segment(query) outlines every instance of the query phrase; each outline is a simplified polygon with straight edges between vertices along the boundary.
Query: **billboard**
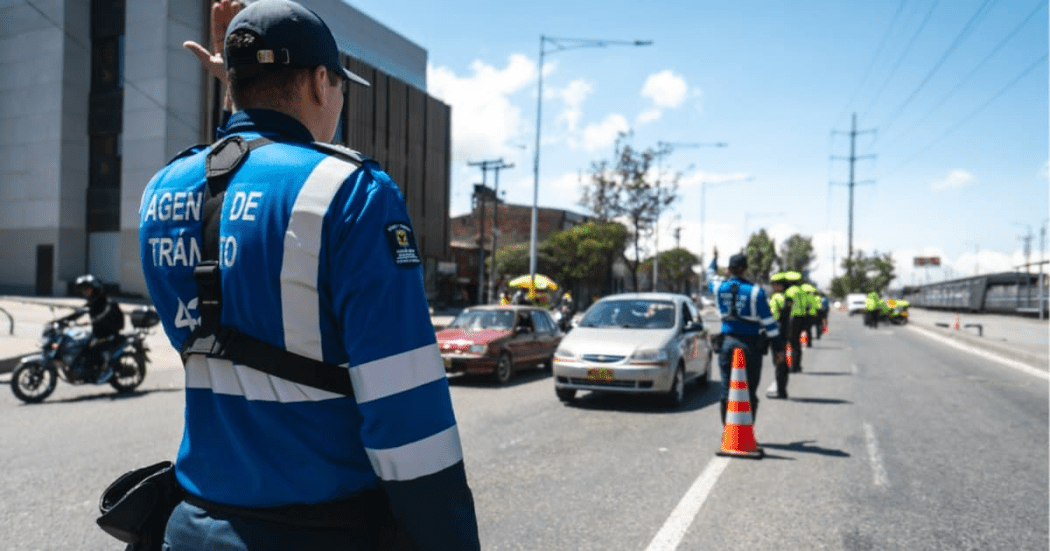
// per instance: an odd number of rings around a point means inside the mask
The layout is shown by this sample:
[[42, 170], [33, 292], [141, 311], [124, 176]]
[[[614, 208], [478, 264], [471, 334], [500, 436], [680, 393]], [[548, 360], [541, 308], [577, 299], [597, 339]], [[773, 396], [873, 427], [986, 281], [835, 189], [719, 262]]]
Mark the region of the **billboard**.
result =
[[933, 257], [914, 257], [914, 266], [941, 266], [940, 257], [935, 256]]

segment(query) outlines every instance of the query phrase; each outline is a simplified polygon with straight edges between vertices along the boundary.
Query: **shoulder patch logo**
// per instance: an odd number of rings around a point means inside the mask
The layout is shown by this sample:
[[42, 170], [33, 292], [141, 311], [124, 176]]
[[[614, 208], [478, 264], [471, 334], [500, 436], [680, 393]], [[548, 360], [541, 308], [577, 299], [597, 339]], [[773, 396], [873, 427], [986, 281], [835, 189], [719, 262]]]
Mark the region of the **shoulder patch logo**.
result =
[[421, 265], [421, 261], [415, 241], [413, 231], [410, 225], [406, 222], [395, 222], [386, 225], [385, 230], [388, 242], [395, 265], [399, 267], [415, 267]]

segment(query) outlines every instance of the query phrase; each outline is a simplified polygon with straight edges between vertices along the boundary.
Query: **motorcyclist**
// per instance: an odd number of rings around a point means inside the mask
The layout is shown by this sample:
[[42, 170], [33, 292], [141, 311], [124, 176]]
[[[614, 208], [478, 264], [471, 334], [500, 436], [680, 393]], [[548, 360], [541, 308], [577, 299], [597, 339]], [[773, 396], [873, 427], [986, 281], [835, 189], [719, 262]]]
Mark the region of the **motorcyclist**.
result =
[[562, 295], [559, 302], [558, 308], [561, 313], [561, 320], [562, 329], [566, 331], [571, 328], [571, 322], [572, 318], [575, 313], [575, 305], [572, 297], [569, 291], [565, 291]]
[[101, 281], [91, 274], [84, 274], [75, 279], [75, 289], [87, 300], [87, 304], [61, 320], [72, 321], [85, 314], [89, 314], [92, 331], [92, 338], [81, 354], [87, 361], [88, 368], [100, 365], [99, 381], [110, 376], [112, 372], [108, 365], [107, 347], [124, 327], [124, 316], [118, 304], [109, 297]]

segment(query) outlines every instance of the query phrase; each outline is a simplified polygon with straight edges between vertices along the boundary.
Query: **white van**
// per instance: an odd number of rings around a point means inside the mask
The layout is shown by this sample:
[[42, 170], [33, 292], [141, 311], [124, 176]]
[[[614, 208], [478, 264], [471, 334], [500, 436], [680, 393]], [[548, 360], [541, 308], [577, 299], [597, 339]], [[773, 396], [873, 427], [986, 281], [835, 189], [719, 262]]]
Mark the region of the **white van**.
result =
[[856, 313], [862, 313], [865, 311], [865, 307], [867, 295], [863, 293], [849, 293], [846, 298], [846, 307], [849, 314], [852, 315]]

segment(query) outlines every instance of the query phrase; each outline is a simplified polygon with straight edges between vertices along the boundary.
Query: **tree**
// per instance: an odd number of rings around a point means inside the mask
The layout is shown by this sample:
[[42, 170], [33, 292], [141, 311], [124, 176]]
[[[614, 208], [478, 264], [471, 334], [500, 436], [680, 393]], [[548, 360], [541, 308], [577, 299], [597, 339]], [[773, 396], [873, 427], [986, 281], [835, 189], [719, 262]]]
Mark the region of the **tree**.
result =
[[749, 278], [756, 283], [768, 283], [773, 264], [778, 260], [776, 253], [775, 241], [766, 233], [765, 229], [761, 229], [750, 236], [746, 249], [748, 261], [748, 268], [747, 273]]
[[[692, 291], [690, 282], [694, 280], [696, 276], [691, 268], [699, 262], [698, 257], [683, 247], [660, 252], [658, 258], [659, 282], [670, 282], [669, 286], [673, 292], [688, 293]], [[650, 257], [641, 264], [640, 268], [642, 272], [651, 273], [654, 258]]]
[[[498, 273], [511, 278], [516, 277], [519, 275], [529, 273], [530, 263], [530, 243], [526, 243], [516, 244], [498, 248], [496, 254], [496, 267]], [[537, 269], [543, 264], [541, 261], [541, 252], [538, 248], [537, 253]]]
[[890, 252], [882, 255], [876, 254], [870, 257], [865, 257], [863, 251], [858, 251], [855, 259], [843, 258], [842, 266], [846, 271], [846, 275], [834, 279], [831, 284], [831, 292], [833, 296], [844, 297], [850, 293], [868, 293], [873, 291], [881, 295], [895, 277], [895, 263]]
[[568, 289], [582, 283], [602, 288], [607, 284], [612, 265], [616, 258], [622, 256], [628, 234], [627, 227], [617, 222], [606, 221], [585, 223], [553, 235], [544, 242], [542, 247], [550, 261], [550, 276]]
[[592, 163], [589, 185], [583, 188], [579, 204], [592, 212], [599, 221], [622, 220], [627, 228], [632, 242], [633, 262], [626, 253], [622, 256], [630, 271], [634, 290], [638, 290], [638, 269], [641, 263], [643, 238], [652, 235], [658, 215], [663, 209], [677, 200], [680, 173], [662, 174], [653, 174], [654, 165], [671, 152], [669, 148], [637, 150], [629, 144], [630, 134], [621, 134], [615, 142], [613, 163], [604, 160]]
[[813, 249], [811, 237], [804, 237], [799, 234], [794, 234], [785, 241], [781, 248], [780, 263], [782, 270], [795, 271], [802, 273], [808, 270], [810, 263], [816, 259]]

